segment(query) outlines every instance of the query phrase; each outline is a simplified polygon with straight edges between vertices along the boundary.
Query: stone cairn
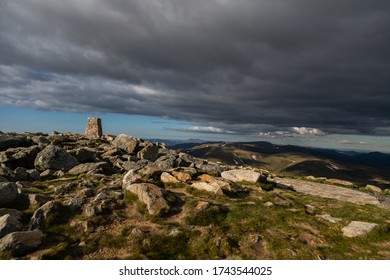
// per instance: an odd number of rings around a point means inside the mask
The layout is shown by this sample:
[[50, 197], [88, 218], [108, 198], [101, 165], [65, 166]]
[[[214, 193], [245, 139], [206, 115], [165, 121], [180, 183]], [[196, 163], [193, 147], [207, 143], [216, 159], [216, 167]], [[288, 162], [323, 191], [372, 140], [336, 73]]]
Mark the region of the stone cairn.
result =
[[101, 119], [99, 118], [88, 118], [87, 126], [85, 132], [85, 136], [89, 138], [100, 138], [102, 135], [102, 130]]

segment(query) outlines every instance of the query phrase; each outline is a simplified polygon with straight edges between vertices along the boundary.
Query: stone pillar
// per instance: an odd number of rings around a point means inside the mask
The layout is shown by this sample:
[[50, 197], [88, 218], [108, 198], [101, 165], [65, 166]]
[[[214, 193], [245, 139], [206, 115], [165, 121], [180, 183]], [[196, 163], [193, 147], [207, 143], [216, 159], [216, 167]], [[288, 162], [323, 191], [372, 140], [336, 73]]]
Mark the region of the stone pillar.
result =
[[88, 118], [88, 121], [87, 126], [85, 132], [85, 136], [89, 138], [100, 138], [102, 135], [102, 130], [101, 119], [99, 118]]

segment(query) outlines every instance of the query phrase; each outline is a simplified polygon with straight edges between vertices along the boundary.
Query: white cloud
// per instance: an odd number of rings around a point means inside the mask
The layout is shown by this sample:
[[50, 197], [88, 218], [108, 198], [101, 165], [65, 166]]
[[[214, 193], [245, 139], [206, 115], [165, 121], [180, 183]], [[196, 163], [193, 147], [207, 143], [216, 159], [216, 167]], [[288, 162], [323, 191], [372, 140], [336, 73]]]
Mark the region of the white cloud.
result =
[[209, 133], [226, 134], [235, 134], [235, 132], [234, 131], [226, 130], [222, 128], [211, 126], [191, 126], [193, 127], [174, 129], [175, 130], [187, 132]]
[[315, 128], [303, 127], [292, 127], [293, 132], [300, 135], [308, 135], [321, 136], [325, 135], [325, 133], [319, 129]]

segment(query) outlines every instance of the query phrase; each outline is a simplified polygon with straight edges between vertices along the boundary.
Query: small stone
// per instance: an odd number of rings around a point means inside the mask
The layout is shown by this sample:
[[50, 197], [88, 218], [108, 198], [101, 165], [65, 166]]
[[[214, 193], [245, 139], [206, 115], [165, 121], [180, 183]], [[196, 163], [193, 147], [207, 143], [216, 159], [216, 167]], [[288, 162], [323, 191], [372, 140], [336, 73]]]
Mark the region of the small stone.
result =
[[272, 207], [274, 204], [270, 201], [269, 201], [265, 203], [264, 202], [264, 206], [268, 207]]
[[211, 205], [209, 202], [203, 201], [199, 201], [196, 207], [197, 210], [204, 210], [208, 209]]
[[330, 222], [331, 223], [337, 223], [343, 220], [340, 218], [336, 218], [331, 216], [330, 214], [326, 213], [321, 215], [316, 215], [316, 217], [323, 219]]

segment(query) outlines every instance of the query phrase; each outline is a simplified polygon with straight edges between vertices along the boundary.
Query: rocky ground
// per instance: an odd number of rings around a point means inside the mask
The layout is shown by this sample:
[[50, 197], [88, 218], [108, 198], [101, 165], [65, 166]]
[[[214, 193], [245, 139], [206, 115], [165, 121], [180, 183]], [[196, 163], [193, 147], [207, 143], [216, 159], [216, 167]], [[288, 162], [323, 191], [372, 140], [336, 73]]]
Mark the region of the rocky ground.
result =
[[390, 206], [389, 191], [373, 186], [358, 188], [349, 182], [309, 176], [305, 178], [284, 178], [261, 169], [227, 166], [192, 157], [167, 148], [162, 144], [149, 142], [122, 134], [115, 137], [104, 136], [99, 139], [89, 139], [81, 135], [72, 133], [54, 133], [50, 135], [35, 133], [16, 134], [0, 132], [0, 259], [39, 259], [390, 259]]

